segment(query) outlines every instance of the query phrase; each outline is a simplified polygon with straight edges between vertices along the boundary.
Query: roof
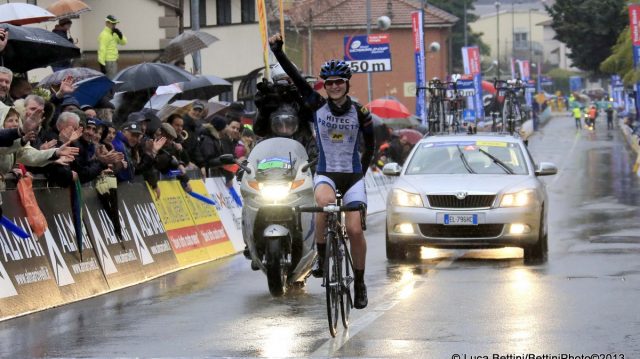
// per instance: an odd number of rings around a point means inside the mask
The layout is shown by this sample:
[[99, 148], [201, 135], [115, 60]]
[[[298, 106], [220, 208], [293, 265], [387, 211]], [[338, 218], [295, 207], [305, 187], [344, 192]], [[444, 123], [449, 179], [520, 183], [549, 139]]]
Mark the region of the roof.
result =
[[522, 138], [516, 135], [502, 132], [481, 132], [471, 135], [465, 133], [453, 134], [438, 134], [430, 136], [426, 136], [420, 141], [424, 143], [431, 142], [462, 142], [485, 141], [500, 141], [512, 143], [517, 143], [522, 142]]
[[[362, 1], [342, 0], [298, 0], [288, 13], [293, 23], [304, 28], [308, 23], [310, 10], [313, 17], [313, 26], [319, 28], [333, 28], [366, 27], [366, 7]], [[405, 0], [371, 0], [371, 18], [376, 19], [381, 16], [386, 15], [392, 19], [392, 27], [411, 27], [411, 13], [421, 9], [419, 1]], [[449, 27], [457, 22], [460, 18], [429, 4], [425, 10], [425, 27]]]

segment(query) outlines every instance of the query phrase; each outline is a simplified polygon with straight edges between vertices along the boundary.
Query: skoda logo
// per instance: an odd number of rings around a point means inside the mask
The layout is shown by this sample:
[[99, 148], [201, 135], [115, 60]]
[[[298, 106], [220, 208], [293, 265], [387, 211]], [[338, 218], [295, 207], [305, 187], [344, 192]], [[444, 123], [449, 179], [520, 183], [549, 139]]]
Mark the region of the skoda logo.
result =
[[462, 200], [466, 198], [467, 194], [467, 192], [457, 192], [455, 195], [457, 199]]

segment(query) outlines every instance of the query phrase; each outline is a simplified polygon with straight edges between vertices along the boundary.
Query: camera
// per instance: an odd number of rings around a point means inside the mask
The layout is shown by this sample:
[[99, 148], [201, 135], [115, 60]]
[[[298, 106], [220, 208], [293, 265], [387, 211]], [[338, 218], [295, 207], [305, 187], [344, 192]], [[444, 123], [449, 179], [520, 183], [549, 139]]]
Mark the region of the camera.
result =
[[440, 45], [438, 42], [434, 41], [435, 42], [430, 43], [428, 48], [429, 52], [437, 52], [439, 51], [441, 46]]

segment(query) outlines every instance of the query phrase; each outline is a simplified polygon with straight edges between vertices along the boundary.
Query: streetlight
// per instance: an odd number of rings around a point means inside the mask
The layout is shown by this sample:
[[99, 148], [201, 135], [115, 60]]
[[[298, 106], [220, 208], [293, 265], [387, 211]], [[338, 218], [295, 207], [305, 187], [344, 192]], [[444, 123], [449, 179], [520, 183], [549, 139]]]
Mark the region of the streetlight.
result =
[[499, 11], [500, 5], [501, 5], [499, 1], [496, 1], [494, 5], [495, 5], [496, 9], [497, 29], [497, 78], [500, 79], [500, 36], [499, 15]]
[[511, 55], [512, 59], [515, 58], [515, 28], [514, 23], [515, 13], [514, 8], [515, 0], [512, 0], [511, 5], [512, 28], [511, 49]]

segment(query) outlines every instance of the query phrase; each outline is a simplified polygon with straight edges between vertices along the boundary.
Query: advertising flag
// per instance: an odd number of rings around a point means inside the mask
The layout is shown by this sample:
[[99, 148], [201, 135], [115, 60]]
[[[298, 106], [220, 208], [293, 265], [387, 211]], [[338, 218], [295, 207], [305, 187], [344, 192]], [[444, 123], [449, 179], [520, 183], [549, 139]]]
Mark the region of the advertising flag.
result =
[[269, 58], [268, 35], [267, 22], [266, 11], [265, 0], [257, 0], [257, 6], [259, 23], [259, 27], [261, 36], [263, 52], [263, 59], [265, 67], [265, 77], [268, 78], [270, 77], [269, 72]]
[[[632, 45], [634, 68], [637, 69], [640, 63], [640, 4], [629, 4], [629, 16]], [[636, 112], [639, 112], [638, 108], [640, 103], [640, 82], [636, 82], [635, 86], [636, 94], [635, 102], [636, 104]]]
[[474, 95], [466, 101], [471, 110], [472, 109], [476, 119], [482, 120], [484, 116], [484, 105], [482, 99], [482, 81], [480, 57], [480, 52], [478, 46], [474, 46], [462, 48], [463, 63], [465, 74], [472, 75], [475, 91]]
[[[413, 36], [416, 73], [416, 89], [424, 88], [426, 83], [425, 66], [424, 44], [423, 21], [422, 11], [415, 11], [411, 13]], [[421, 120], [424, 125], [427, 117], [427, 111], [425, 97], [425, 93], [421, 91], [417, 91], [416, 106], [416, 114]]]

